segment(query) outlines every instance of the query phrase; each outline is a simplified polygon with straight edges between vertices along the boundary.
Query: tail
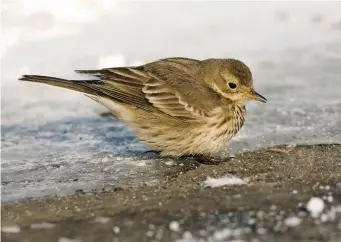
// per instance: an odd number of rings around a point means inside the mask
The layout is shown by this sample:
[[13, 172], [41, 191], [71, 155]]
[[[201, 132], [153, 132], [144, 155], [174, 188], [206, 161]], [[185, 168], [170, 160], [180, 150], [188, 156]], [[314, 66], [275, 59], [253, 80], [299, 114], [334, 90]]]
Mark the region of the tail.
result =
[[27, 81], [41, 83], [42, 83], [58, 87], [60, 87], [76, 91], [91, 95], [97, 95], [99, 94], [98, 90], [92, 88], [92, 85], [99, 85], [103, 84], [103, 81], [99, 80], [84, 80], [86, 81], [70, 80], [52, 77], [35, 75], [24, 75], [18, 80]]
[[[46, 84], [58, 87], [60, 87], [76, 91], [83, 93], [90, 98], [106, 106], [100, 99], [103, 98], [137, 107], [148, 111], [156, 109], [149, 104], [141, 90], [140, 86], [142, 85], [136, 81], [132, 83], [127, 82], [130, 78], [122, 79], [113, 79], [113, 77], [109, 76], [109, 80], [81, 80], [83, 81], [75, 80], [70, 80], [52, 77], [35, 75], [23, 75], [19, 80]], [[79, 73], [90, 74], [96, 73], [95, 71], [78, 71]], [[126, 82], [125, 87], [121, 84]]]

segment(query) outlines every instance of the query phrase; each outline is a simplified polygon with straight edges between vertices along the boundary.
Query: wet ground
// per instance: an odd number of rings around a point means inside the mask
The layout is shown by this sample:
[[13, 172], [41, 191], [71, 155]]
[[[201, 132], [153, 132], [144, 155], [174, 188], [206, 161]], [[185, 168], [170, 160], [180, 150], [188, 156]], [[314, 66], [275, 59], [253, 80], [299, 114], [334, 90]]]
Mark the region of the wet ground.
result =
[[[164, 180], [154, 185], [149, 184], [123, 188], [118, 186], [108, 187], [101, 191], [96, 190], [89, 192], [79, 190], [76, 195], [61, 197], [49, 197], [2, 205], [2, 241], [75, 241], [176, 241], [180, 242], [201, 241], [332, 241], [339, 242], [341, 237], [341, 145], [328, 145], [300, 146], [278, 146], [239, 154], [216, 165], [204, 165], [192, 160], [177, 160], [167, 164], [155, 162], [154, 167], [164, 175]], [[212, 178], [243, 179], [241, 183], [234, 181], [234, 185], [219, 186], [218, 180]]]

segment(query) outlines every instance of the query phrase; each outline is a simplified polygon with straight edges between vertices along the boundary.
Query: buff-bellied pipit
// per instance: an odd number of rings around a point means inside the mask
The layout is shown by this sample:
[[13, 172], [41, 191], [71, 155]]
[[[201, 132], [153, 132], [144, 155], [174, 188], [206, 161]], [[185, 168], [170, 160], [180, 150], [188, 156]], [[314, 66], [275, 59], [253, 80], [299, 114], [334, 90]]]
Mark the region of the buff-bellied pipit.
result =
[[136, 134], [138, 138], [152, 149], [164, 156], [177, 156], [196, 155], [213, 156], [219, 152], [243, 125], [245, 118], [245, 101], [251, 99], [266, 102], [265, 98], [253, 90], [252, 74], [249, 69], [243, 62], [233, 59], [215, 59], [199, 60], [184, 58], [168, 58], [155, 61], [141, 66], [108, 68], [97, 70], [79, 70], [75, 72], [97, 77], [92, 80], [81, 81], [34, 75], [25, 75], [19, 80], [38, 82], [82, 92], [92, 99], [108, 108], [114, 115], [127, 124]]

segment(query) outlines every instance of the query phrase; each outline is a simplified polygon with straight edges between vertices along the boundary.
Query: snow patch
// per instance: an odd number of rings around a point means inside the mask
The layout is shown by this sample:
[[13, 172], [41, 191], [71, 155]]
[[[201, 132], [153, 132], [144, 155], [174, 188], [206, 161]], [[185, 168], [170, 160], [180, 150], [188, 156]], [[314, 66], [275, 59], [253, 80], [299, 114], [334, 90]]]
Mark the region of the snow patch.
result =
[[120, 228], [116, 226], [114, 228], [113, 226], [113, 231], [115, 234], [119, 234], [120, 232]]
[[175, 221], [171, 221], [173, 222], [170, 222], [169, 226], [170, 230], [174, 231], [175, 232], [179, 231], [180, 227], [179, 222]]
[[99, 223], [104, 224], [109, 222], [110, 220], [110, 218], [106, 217], [96, 217], [94, 221], [95, 223]]
[[228, 228], [224, 228], [226, 229], [219, 230], [214, 232], [213, 237], [214, 240], [219, 241], [223, 241], [228, 238], [232, 235], [232, 230]]
[[204, 183], [205, 187], [212, 187], [212, 188], [224, 186], [229, 185], [243, 185], [247, 183], [246, 181], [242, 179], [237, 177], [230, 174], [227, 175], [219, 178], [217, 178], [207, 177], [207, 179]]
[[310, 213], [313, 218], [317, 218], [321, 213], [323, 210], [325, 206], [324, 202], [321, 198], [317, 197], [312, 197], [307, 204], [307, 209]]
[[137, 163], [136, 162], [136, 166], [141, 167], [147, 166], [147, 162], [145, 161], [141, 161]]
[[55, 224], [46, 222], [41, 222], [43, 223], [35, 223], [30, 225], [30, 228], [33, 229], [50, 229], [55, 227]]
[[300, 225], [301, 221], [302, 220], [298, 217], [294, 216], [293, 217], [289, 217], [284, 220], [284, 224], [289, 227], [295, 227], [299, 225]]
[[1, 228], [2, 232], [7, 233], [19, 233], [20, 231], [20, 227], [16, 225], [12, 225], [14, 226], [5, 226]]
[[78, 239], [71, 239], [64, 237], [60, 237], [58, 240], [58, 242], [82, 242], [82, 240]]

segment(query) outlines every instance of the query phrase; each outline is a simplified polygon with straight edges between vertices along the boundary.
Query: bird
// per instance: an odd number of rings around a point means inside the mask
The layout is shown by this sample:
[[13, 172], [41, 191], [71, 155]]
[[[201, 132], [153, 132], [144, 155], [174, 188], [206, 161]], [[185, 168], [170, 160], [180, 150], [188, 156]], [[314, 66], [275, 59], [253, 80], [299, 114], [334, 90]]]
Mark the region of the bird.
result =
[[226, 148], [231, 140], [242, 127], [245, 121], [246, 110], [245, 105], [247, 100], [256, 100], [264, 103], [268, 100], [254, 90], [252, 73], [247, 65], [238, 59], [228, 58], [213, 58], [200, 60], [182, 57], [171, 57], [153, 61], [142, 65], [106, 68], [89, 70], [74, 70], [78, 73], [92, 77], [85, 80], [71, 80], [39, 75], [23, 75], [19, 80], [46, 84], [80, 92], [109, 109], [111, 113], [130, 128], [139, 140], [162, 157], [180, 157], [193, 156], [214, 157]]

